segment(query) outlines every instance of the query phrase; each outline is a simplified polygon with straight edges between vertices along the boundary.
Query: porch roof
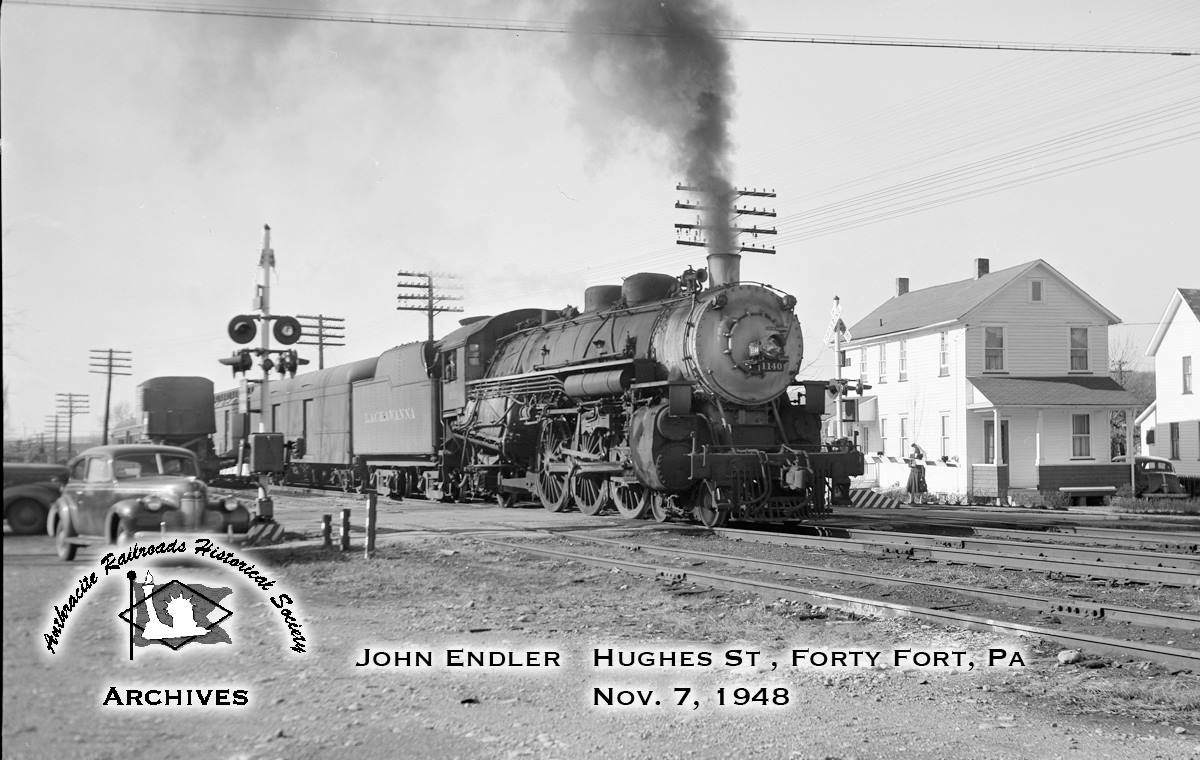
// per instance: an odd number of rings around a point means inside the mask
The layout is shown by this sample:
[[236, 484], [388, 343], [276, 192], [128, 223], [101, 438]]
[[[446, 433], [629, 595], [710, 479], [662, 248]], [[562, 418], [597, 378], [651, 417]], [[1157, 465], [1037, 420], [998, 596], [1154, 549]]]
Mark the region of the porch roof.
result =
[[1011, 377], [1003, 376], [975, 376], [967, 378], [983, 398], [993, 406], [1005, 406], [1042, 407], [1051, 406], [1074, 407], [1109, 407], [1126, 408], [1140, 406], [1137, 398], [1111, 378], [1106, 376]]

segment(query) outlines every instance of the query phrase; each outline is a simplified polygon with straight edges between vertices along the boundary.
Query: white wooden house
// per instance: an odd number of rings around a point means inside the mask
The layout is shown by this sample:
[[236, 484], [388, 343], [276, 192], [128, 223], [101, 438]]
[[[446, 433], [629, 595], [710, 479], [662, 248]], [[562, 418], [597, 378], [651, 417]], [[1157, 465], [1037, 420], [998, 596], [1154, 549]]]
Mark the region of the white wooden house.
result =
[[1154, 358], [1156, 394], [1155, 402], [1136, 420], [1142, 429], [1143, 451], [1172, 460], [1177, 474], [1200, 476], [1200, 390], [1194, 376], [1194, 364], [1200, 357], [1200, 289], [1180, 289], [1174, 292], [1145, 353]]
[[1136, 412], [1137, 400], [1110, 377], [1108, 369], [1108, 328], [1119, 319], [1045, 261], [1038, 260], [990, 273], [988, 259], [977, 259], [974, 278], [910, 291], [908, 278], [897, 279], [897, 294], [850, 327], [851, 340], [845, 344], [846, 376], [857, 376], [871, 386], [853, 406], [854, 420], [843, 424], [868, 456], [867, 481], [885, 487], [905, 484], [910, 443], [916, 442], [926, 451], [929, 490], [1004, 499], [1011, 489], [1055, 490], [1064, 487], [1114, 486], [1129, 482], [1129, 467], [1110, 462], [1110, 414], [1114, 411]]

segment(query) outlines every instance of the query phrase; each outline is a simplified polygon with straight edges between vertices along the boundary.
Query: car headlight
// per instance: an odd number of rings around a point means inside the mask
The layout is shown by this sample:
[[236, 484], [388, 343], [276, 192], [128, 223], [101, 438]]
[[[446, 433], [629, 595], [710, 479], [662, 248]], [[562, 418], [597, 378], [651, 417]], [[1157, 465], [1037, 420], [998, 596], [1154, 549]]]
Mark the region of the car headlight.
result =
[[242, 504], [236, 499], [222, 499], [222, 505], [226, 511], [232, 512], [236, 510]]
[[161, 510], [165, 504], [160, 496], [151, 495], [143, 498], [143, 504], [149, 511], [156, 512]]

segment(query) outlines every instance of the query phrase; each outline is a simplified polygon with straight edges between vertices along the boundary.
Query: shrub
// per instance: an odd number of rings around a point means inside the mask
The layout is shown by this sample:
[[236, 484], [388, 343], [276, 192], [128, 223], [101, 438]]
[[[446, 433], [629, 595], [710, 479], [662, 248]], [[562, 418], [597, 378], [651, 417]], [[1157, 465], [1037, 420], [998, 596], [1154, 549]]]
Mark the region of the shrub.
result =
[[1069, 505], [1071, 497], [1067, 494], [1057, 490], [1040, 490], [1042, 501], [1047, 508], [1054, 509], [1064, 509]]
[[1126, 496], [1114, 496], [1111, 501], [1111, 505], [1118, 511], [1137, 513], [1200, 515], [1200, 499], [1135, 498]]

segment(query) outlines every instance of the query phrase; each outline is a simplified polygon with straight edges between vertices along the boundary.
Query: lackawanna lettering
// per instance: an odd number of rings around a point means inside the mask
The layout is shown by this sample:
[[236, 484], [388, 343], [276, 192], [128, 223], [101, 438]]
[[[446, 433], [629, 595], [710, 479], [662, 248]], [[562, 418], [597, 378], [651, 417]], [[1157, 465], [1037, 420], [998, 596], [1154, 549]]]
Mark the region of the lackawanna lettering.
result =
[[110, 686], [102, 703], [103, 707], [175, 707], [246, 706], [249, 702], [249, 689], [158, 689], [135, 689], [131, 688], [119, 689], [115, 686]]
[[390, 421], [418, 420], [415, 408], [409, 408], [398, 408], [364, 413], [364, 422], [368, 424]]
[[209, 538], [198, 538], [193, 552], [198, 555], [207, 555], [213, 560], [224, 563], [238, 570], [244, 574], [263, 590], [270, 589], [275, 585], [275, 581], [264, 576], [257, 570], [256, 566], [238, 558], [234, 552], [220, 549]]

